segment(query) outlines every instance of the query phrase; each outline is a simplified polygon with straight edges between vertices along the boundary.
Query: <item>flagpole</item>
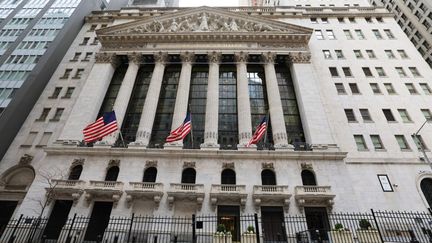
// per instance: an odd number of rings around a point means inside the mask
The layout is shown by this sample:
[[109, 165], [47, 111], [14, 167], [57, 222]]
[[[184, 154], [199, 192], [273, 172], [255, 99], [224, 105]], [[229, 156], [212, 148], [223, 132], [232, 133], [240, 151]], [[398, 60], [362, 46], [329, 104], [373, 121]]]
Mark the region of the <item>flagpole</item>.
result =
[[[121, 131], [121, 129], [118, 125], [117, 118], [116, 119], [117, 126], [119, 133], [120, 137], [123, 144], [123, 147], [126, 148], [126, 145], [123, 138]], [[114, 109], [112, 110], [114, 113], [115, 116], [115, 110]]]
[[191, 130], [191, 141], [192, 149], [194, 148], [194, 144], [193, 133], [193, 129], [192, 116], [191, 112], [190, 103], [188, 105], [190, 118]]
[[266, 147], [267, 137], [269, 125], [269, 109], [266, 114], [266, 124], [267, 122], [266, 126], [267, 124], [264, 140], [264, 148], [268, 148]]

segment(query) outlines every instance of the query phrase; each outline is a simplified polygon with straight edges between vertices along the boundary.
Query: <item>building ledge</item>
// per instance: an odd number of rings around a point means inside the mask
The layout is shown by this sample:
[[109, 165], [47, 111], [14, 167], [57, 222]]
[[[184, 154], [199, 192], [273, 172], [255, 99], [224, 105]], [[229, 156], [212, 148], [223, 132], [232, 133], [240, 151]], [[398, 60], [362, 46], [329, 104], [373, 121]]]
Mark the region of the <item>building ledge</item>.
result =
[[129, 208], [135, 200], [141, 200], [139, 199], [149, 200], [153, 200], [157, 206], [158, 206], [160, 202], [163, 195], [163, 185], [162, 183], [140, 182], [130, 182], [129, 184], [131, 188], [124, 191], [127, 193], [126, 199]]

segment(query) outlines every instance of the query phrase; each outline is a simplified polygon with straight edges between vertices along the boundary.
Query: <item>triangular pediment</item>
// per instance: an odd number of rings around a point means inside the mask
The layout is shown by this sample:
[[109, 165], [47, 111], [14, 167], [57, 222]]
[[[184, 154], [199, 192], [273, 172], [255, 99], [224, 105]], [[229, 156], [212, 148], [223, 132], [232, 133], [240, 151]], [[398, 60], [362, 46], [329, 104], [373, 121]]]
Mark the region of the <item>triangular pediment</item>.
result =
[[[258, 16], [250, 16], [241, 12], [235, 12], [224, 9], [203, 6], [195, 8], [187, 9], [165, 14], [161, 16], [139, 20], [106, 28], [96, 31], [101, 41], [111, 41], [120, 37], [131, 39], [143, 39], [143, 36], [155, 41], [156, 37], [164, 40], [179, 39], [174, 36], [205, 36], [210, 39], [216, 36], [226, 36], [228, 40], [247, 40], [241, 36], [259, 35], [264, 38], [279, 39], [280, 41], [290, 39], [307, 43], [313, 30], [302, 26], [295, 25], [273, 20]], [[192, 40], [190, 39], [181, 37], [185, 40]]]

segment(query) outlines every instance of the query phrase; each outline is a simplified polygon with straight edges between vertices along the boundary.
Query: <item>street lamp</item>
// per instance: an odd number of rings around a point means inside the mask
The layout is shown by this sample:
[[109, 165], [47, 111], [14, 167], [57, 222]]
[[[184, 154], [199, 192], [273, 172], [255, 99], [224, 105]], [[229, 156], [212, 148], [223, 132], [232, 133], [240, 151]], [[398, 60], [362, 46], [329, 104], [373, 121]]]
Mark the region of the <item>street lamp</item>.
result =
[[413, 133], [413, 138], [416, 139], [424, 156], [424, 157], [429, 165], [430, 165], [430, 166], [432, 170], [432, 164], [428, 157], [427, 156], [427, 155], [424, 148], [422, 140], [421, 141], [418, 134], [428, 121], [430, 121], [430, 119], [426, 119], [426, 120], [418, 130], [414, 135]]

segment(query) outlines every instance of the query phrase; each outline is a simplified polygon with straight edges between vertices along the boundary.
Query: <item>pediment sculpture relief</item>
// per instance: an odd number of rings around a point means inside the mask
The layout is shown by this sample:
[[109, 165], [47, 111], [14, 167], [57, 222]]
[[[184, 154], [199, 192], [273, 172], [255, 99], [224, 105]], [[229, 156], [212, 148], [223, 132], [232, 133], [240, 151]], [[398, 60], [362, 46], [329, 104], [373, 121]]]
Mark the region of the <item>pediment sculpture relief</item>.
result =
[[271, 31], [276, 32], [291, 32], [287, 29], [283, 29], [263, 23], [242, 19], [235, 19], [231, 17], [211, 14], [204, 12], [203, 13], [162, 20], [155, 19], [151, 22], [120, 31], [120, 33], [135, 34], [151, 33], [188, 32], [267, 32]]

